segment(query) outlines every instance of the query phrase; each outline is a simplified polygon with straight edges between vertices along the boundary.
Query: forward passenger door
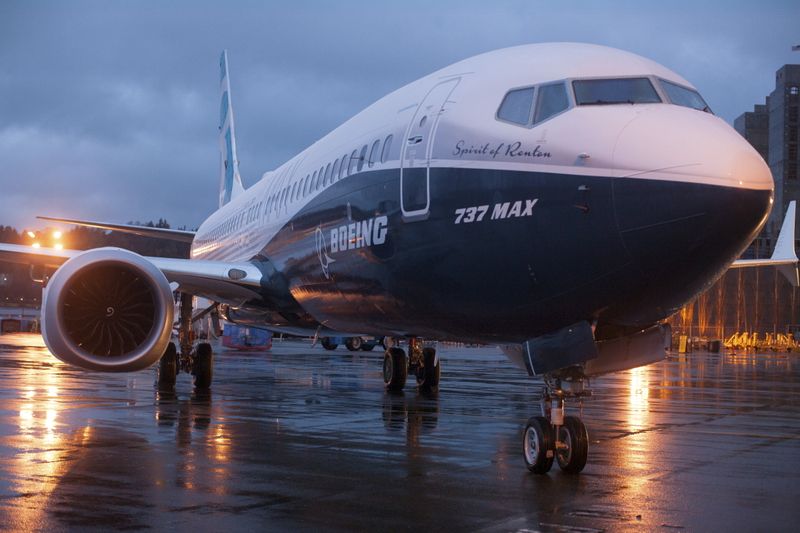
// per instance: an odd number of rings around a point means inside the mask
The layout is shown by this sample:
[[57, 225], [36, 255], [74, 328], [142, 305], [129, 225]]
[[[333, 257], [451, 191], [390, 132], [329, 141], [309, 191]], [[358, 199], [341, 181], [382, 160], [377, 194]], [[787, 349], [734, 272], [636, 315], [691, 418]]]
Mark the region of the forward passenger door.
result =
[[440, 83], [433, 87], [418, 106], [408, 126], [405, 141], [402, 146], [400, 182], [401, 208], [404, 221], [420, 220], [426, 218], [430, 209], [429, 167], [434, 138], [439, 120], [444, 110], [448, 98], [461, 79], [455, 78]]

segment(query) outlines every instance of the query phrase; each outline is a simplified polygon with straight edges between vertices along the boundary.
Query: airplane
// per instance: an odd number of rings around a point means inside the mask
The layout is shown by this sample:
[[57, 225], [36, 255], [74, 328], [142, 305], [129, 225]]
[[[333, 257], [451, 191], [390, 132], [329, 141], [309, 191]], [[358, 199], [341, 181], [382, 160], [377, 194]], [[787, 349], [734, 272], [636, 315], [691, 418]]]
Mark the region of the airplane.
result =
[[[193, 295], [216, 302], [207, 310], [235, 323], [315, 337], [370, 335], [387, 337], [382, 374], [388, 390], [402, 390], [410, 373], [422, 389], [438, 387], [441, 371], [433, 341], [451, 340], [498, 345], [521, 369], [544, 379], [541, 413], [528, 419], [522, 438], [522, 454], [528, 470], [544, 475], [556, 460], [563, 471], [576, 474], [586, 467], [589, 435], [581, 418], [566, 415], [566, 403], [589, 395], [588, 378], [663, 360], [671, 333], [664, 320], [719, 278], [757, 235], [771, 211], [774, 183], [767, 165], [750, 144], [711, 111], [696, 89], [680, 75], [649, 59], [610, 47], [576, 43], [548, 43], [518, 46], [485, 53], [440, 69], [383, 97], [247, 188], [240, 177], [226, 51], [220, 58], [220, 206], [193, 232], [68, 219], [49, 219], [192, 243], [189, 259], [145, 257], [123, 249], [57, 250], [0, 244], [0, 259], [32, 264], [45, 283], [42, 311], [42, 333], [49, 350], [60, 360], [86, 369], [111, 372], [140, 370], [160, 361], [161, 380], [174, 382], [178, 366], [195, 374], [195, 387], [210, 387], [214, 355], [206, 342], [194, 346], [190, 334]], [[179, 322], [181, 363], [176, 363], [178, 349], [172, 341], [174, 291], [180, 294]], [[792, 240], [791, 256], [777, 258], [797, 269]]]

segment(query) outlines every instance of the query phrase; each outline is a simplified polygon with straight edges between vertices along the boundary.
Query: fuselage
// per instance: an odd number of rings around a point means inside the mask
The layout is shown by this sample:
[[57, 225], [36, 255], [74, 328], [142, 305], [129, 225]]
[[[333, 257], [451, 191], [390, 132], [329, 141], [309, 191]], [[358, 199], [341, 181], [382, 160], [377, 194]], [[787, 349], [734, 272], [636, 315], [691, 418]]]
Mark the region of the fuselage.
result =
[[773, 182], [767, 166], [753, 148], [722, 120], [703, 109], [691, 84], [663, 66], [635, 55], [602, 46], [561, 43], [511, 47], [464, 60], [416, 81], [384, 97], [275, 170], [212, 215], [198, 229], [191, 258], [254, 262], [265, 272], [263, 299], [235, 303], [242, 315], [269, 325], [321, 325], [331, 330], [491, 342], [519, 342], [582, 320], [613, 327], [642, 328], [666, 317], [718, 278], [755, 236], [766, 219], [772, 203]]

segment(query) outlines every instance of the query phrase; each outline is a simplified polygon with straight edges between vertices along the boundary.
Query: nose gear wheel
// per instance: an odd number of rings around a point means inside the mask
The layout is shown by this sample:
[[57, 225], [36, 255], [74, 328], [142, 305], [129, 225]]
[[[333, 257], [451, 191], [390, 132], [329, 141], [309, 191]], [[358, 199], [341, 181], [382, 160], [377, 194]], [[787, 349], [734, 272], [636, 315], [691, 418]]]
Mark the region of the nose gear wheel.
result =
[[527, 469], [534, 473], [541, 474], [548, 473], [555, 459], [564, 473], [571, 474], [580, 473], [586, 465], [588, 456], [588, 434], [585, 424], [576, 416], [565, 416], [566, 399], [580, 399], [592, 394], [586, 387], [588, 380], [579, 368], [572, 367], [553, 374], [545, 375], [545, 386], [543, 390], [541, 405], [542, 415], [531, 417], [525, 426], [522, 445], [523, 456]]

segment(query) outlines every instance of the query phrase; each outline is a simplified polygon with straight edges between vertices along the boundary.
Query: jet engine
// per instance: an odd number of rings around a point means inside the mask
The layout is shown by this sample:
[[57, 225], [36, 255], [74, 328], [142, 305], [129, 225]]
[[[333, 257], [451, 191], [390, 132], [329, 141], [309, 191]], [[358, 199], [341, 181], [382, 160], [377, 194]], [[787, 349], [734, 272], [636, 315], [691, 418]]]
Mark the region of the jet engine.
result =
[[158, 360], [164, 352], [171, 335], [174, 312], [172, 291], [164, 274], [147, 259], [130, 251], [109, 247], [90, 250], [70, 258], [51, 277], [44, 291], [42, 309], [42, 334], [47, 347], [61, 361], [86, 369], [110, 372], [123, 372], [144, 369]]

